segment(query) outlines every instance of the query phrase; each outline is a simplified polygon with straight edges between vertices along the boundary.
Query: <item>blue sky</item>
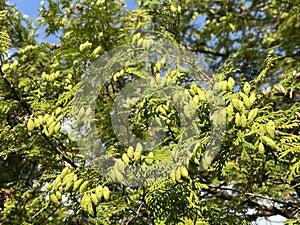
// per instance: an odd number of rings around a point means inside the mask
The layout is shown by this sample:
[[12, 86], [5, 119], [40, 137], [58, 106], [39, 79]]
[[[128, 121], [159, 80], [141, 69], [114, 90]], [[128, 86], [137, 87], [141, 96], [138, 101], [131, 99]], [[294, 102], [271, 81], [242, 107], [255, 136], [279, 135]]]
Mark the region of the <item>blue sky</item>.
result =
[[[7, 1], [11, 4], [16, 4], [17, 8], [20, 10], [23, 15], [27, 15], [31, 18], [35, 18], [38, 14], [38, 10], [41, 6], [40, 5], [40, 0], [9, 0]], [[274, 222], [267, 222], [266, 220], [262, 219], [257, 221], [259, 225], [282, 225], [284, 220], [284, 218], [280, 216], [274, 216], [269, 219]], [[127, 4], [128, 9], [132, 9], [136, 8], [136, 3], [132, 0], [124, 0]], [[201, 27], [204, 21], [204, 18], [200, 18], [195, 21], [198, 22]], [[51, 41], [55, 40], [50, 37], [46, 40]]]
[[28, 0], [8, 0], [8, 2], [12, 4], [16, 4], [18, 8], [24, 16], [24, 14], [31, 16], [29, 17], [36, 17], [38, 13], [37, 9], [40, 8], [40, 1], [38, 0], [30, 0], [30, 4]]
[[[22, 14], [24, 14], [28, 15], [33, 18], [37, 16], [38, 14], [38, 8], [40, 8], [40, 0], [8, 0], [8, 2], [12, 4], [16, 4]], [[127, 5], [128, 9], [134, 9], [136, 6], [136, 2], [135, 4], [134, 0], [125, 0], [125, 1]]]
[[[16, 4], [17, 7], [23, 15], [27, 15], [32, 19], [36, 18], [38, 15], [38, 9], [41, 8], [40, 2], [42, 1], [40, 0], [8, 0], [8, 3], [12, 4]], [[134, 0], [125, 0], [126, 4], [127, 4], [127, 8], [131, 10], [136, 8], [137, 6], [137, 5]], [[59, 41], [54, 37], [50, 37], [47, 37], [46, 41], [49, 42], [57, 43]], [[43, 41], [43, 35], [40, 35], [38, 39], [41, 42], [46, 40], [44, 39]]]

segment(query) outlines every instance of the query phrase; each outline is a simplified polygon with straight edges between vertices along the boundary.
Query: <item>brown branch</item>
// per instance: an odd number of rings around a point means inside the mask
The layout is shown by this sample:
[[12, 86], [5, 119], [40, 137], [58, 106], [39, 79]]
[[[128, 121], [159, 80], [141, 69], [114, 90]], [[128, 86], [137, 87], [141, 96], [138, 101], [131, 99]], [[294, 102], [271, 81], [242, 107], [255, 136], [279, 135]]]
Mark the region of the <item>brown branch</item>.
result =
[[78, 167], [73, 161], [66, 156], [64, 154], [57, 146], [55, 146], [47, 136], [46, 134], [42, 133], [42, 135], [44, 138], [54, 150], [57, 154], [61, 155], [63, 160], [69, 164], [75, 169]]
[[[290, 210], [286, 208], [278, 208], [274, 206], [269, 206], [262, 204], [260, 204], [256, 202], [249, 199], [246, 200], [244, 202], [249, 205], [247, 206], [253, 207], [260, 210], [261, 212], [259, 213], [266, 216], [275, 215], [280, 215], [288, 219], [297, 219], [298, 217], [290, 212]], [[222, 192], [221, 190], [212, 190], [211, 188], [205, 191], [214, 196], [211, 197], [216, 197], [221, 199], [230, 201], [238, 197], [230, 195], [226, 192]], [[251, 215], [246, 216], [249, 217], [251, 217]], [[296, 207], [292, 208], [295, 209], [295, 208]], [[252, 217], [255, 218], [255, 216]]]
[[0, 68], [0, 73], [6, 85], [10, 90], [13, 95], [15, 100], [16, 100], [25, 108], [27, 113], [31, 114], [32, 111], [30, 107], [27, 103], [27, 102], [22, 99], [21, 99], [20, 95], [16, 89], [15, 89], [13, 84], [11, 84], [11, 83], [5, 76], [4, 72], [2, 70], [2, 64]]
[[298, 208], [300, 211], [300, 209], [296, 203], [292, 202], [286, 202], [274, 199], [270, 197], [257, 194], [247, 192], [247, 193], [242, 192], [242, 191], [230, 188], [224, 187], [216, 187], [210, 186], [210, 188], [215, 189], [220, 189], [220, 190], [236, 192], [243, 195], [250, 196], [255, 198], [259, 198], [271, 201], [277, 203], [294, 207], [294, 208]]
[[[4, 71], [3, 73], [1, 66], [0, 69], [0, 73], [5, 82], [6, 86], [10, 89], [11, 93], [14, 95], [14, 99], [18, 101], [26, 110], [26, 112], [30, 115], [34, 114], [33, 113], [33, 111], [30, 106], [25, 100], [21, 99], [20, 95], [18, 92], [10, 82], [5, 76]], [[55, 151], [57, 153], [61, 155], [62, 155], [62, 159], [68, 163], [74, 168], [77, 168], [77, 165], [70, 159], [66, 157], [60, 149], [51, 142], [47, 136], [43, 133], [41, 134]]]
[[[136, 212], [134, 213], [136, 213], [136, 217], [138, 217], [139, 213], [139, 212], [141, 209], [141, 208], [144, 203], [143, 201], [139, 206]], [[127, 220], [125, 224], [127, 225], [132, 221], [134, 217], [132, 217], [128, 220]]]
[[263, 211], [264, 212], [272, 213], [274, 215], [280, 215], [288, 219], [298, 219], [298, 217], [289, 212], [287, 209], [281, 209], [274, 206], [268, 206], [254, 202], [249, 199], [245, 202], [250, 206], [252, 206], [257, 208]]
[[214, 52], [209, 50], [206, 50], [198, 48], [193, 48], [189, 46], [185, 46], [189, 51], [194, 52], [208, 54], [215, 55], [213, 56], [227, 57], [230, 55], [227, 53]]
[[247, 220], [254, 221], [258, 219], [258, 218], [267, 217], [268, 217], [272, 216], [277, 215], [271, 212], [259, 212], [254, 214], [248, 215], [246, 215]]

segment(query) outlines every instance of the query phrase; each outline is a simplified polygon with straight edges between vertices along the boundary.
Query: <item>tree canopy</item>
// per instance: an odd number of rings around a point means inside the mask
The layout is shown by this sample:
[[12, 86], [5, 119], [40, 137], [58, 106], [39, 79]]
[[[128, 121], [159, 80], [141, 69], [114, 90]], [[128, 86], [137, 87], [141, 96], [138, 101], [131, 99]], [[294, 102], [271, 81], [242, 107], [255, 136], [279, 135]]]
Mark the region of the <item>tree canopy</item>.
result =
[[[102, 0], [55, 0], [41, 1], [38, 18], [34, 20], [22, 15], [17, 8], [6, 1], [0, 0], [0, 125], [0, 220], [2, 224], [201, 224], [250, 224], [258, 219], [278, 215], [286, 218], [285, 224], [300, 224], [300, 63], [300, 0], [243, 0], [161, 1], [137, 0], [137, 9], [129, 10], [124, 1]], [[196, 79], [207, 75], [208, 83]], [[155, 141], [147, 145], [148, 137], [154, 137]], [[190, 128], [192, 137], [186, 135]], [[124, 110], [119, 113], [116, 106]], [[49, 42], [49, 37], [57, 42]]]

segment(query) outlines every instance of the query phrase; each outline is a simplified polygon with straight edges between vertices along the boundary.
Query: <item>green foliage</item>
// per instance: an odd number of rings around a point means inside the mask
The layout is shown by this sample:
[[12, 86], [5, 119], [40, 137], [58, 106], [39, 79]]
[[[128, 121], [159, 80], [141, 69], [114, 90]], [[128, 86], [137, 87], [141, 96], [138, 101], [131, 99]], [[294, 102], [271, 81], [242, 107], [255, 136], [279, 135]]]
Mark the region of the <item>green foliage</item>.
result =
[[[4, 55], [4, 54], [9, 48], [10, 41], [9, 36], [6, 31], [4, 26], [3, 28], [2, 26], [2, 31], [0, 31], [0, 54], [1, 56]], [[7, 11], [2, 10], [4, 11], [0, 11], [0, 24], [2, 24], [3, 19], [4, 19], [7, 12]]]
[[[173, 1], [138, 1], [136, 9], [129, 11], [123, 1], [104, 0], [60, 1], [47, 0], [39, 10], [38, 23], [32, 23], [21, 15], [15, 7], [0, 1], [0, 53], [1, 59], [0, 82], [0, 224], [221, 224], [249, 224], [261, 217], [280, 215], [287, 219], [286, 224], [298, 224], [300, 215], [300, 127], [300, 64], [299, 1], [237, 1], [233, 0]], [[74, 124], [73, 105], [80, 81], [91, 64], [106, 52], [131, 42], [144, 49], [150, 49], [155, 41], [170, 41], [198, 54], [215, 73], [217, 81], [213, 89], [224, 97], [226, 118], [222, 117], [222, 109], [211, 111], [210, 104], [213, 94], [192, 80], [188, 71], [180, 65], [172, 65], [167, 58], [159, 58], [146, 71], [139, 60], [116, 71], [99, 92], [95, 112], [95, 118], [90, 119], [92, 108], [79, 108], [77, 115], [82, 121], [91, 124], [96, 118], [97, 135], [101, 138], [103, 150], [113, 157], [116, 165], [107, 168], [108, 174], [100, 173], [79, 150], [79, 139], [72, 130]], [[182, 134], [180, 117], [172, 103], [150, 93], [130, 107], [130, 131], [143, 140], [155, 133], [164, 130], [164, 139], [150, 152], [144, 151], [141, 143], [126, 147], [115, 135], [111, 119], [111, 109], [121, 90], [138, 79], [153, 77], [161, 79], [162, 73], [169, 83], [178, 85], [192, 98], [190, 102], [180, 95], [174, 96], [185, 109], [187, 118], [192, 112], [190, 105], [196, 105], [198, 137], [183, 145], [182, 151], [193, 148], [193, 152], [185, 164], [172, 169], [170, 178], [139, 187], [120, 184], [129, 177], [125, 166], [156, 166], [171, 154], [175, 162], [182, 156], [176, 150]], [[226, 127], [220, 150], [210, 166], [201, 162], [212, 132], [212, 120], [218, 130], [225, 121]], [[36, 35], [37, 28], [45, 30], [45, 35], [57, 38], [57, 43], [39, 42]], [[150, 131], [151, 121], [155, 121], [161, 129]], [[203, 20], [203, 25], [199, 26], [199, 15]], [[104, 162], [99, 159], [100, 168]], [[142, 174], [135, 174], [137, 180]], [[93, 143], [85, 148], [91, 149]], [[129, 98], [127, 105], [132, 105]], [[209, 166], [207, 170], [200, 169]]]

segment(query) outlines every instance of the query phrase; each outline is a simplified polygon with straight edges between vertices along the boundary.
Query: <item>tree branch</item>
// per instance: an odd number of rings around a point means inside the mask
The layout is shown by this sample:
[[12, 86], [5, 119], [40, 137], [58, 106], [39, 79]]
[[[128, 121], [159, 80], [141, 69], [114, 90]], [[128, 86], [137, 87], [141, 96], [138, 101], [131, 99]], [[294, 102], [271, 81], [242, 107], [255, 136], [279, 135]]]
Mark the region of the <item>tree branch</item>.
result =
[[[262, 204], [260, 204], [250, 199], [248, 199], [244, 201], [248, 206], [253, 207], [259, 210], [260, 210], [259, 214], [248, 215], [247, 217], [259, 218], [258, 217], [259, 215], [266, 216], [276, 215], [280, 215], [288, 219], [297, 219], [298, 217], [292, 213], [291, 214], [291, 209], [299, 209], [299, 207], [279, 208], [276, 207], [271, 205], [269, 206]], [[233, 196], [229, 194], [226, 192], [219, 190], [213, 190], [214, 188], [209, 188], [211, 189], [206, 190], [208, 193], [212, 195], [212, 197], [216, 197], [224, 200], [228, 200], [229, 201], [234, 199], [238, 197], [237, 196]], [[246, 193], [247, 196], [250, 193]], [[258, 196], [253, 195], [257, 198]], [[218, 189], [219, 188], [215, 188], [216, 189]]]
[[16, 100], [25, 108], [27, 113], [31, 114], [31, 110], [32, 111], [30, 107], [27, 103], [27, 102], [20, 98], [20, 96], [18, 92], [10, 82], [5, 76], [4, 72], [2, 70], [2, 64], [0, 68], [0, 73], [6, 85], [11, 91], [11, 92], [13, 95], [15, 100]]
[[[3, 73], [1, 66], [0, 69], [0, 73], [6, 85], [10, 90], [13, 95], [15, 100], [16, 100], [25, 108], [27, 113], [30, 115], [34, 114], [33, 113], [33, 111], [30, 106], [25, 100], [21, 99], [21, 98], [18, 92], [10, 82], [5, 76], [4, 71]], [[69, 164], [74, 168], [77, 168], [77, 165], [70, 159], [66, 157], [60, 149], [51, 142], [47, 136], [43, 133], [42, 134], [42, 135], [49, 144], [55, 151], [57, 153], [61, 155], [62, 155], [62, 159]]]
[[228, 57], [229, 55], [228, 53], [224, 53], [216, 52], [211, 51], [198, 48], [193, 48], [189, 46], [185, 46], [189, 51], [194, 52], [200, 53], [209, 54], [216, 56], [223, 57]]

